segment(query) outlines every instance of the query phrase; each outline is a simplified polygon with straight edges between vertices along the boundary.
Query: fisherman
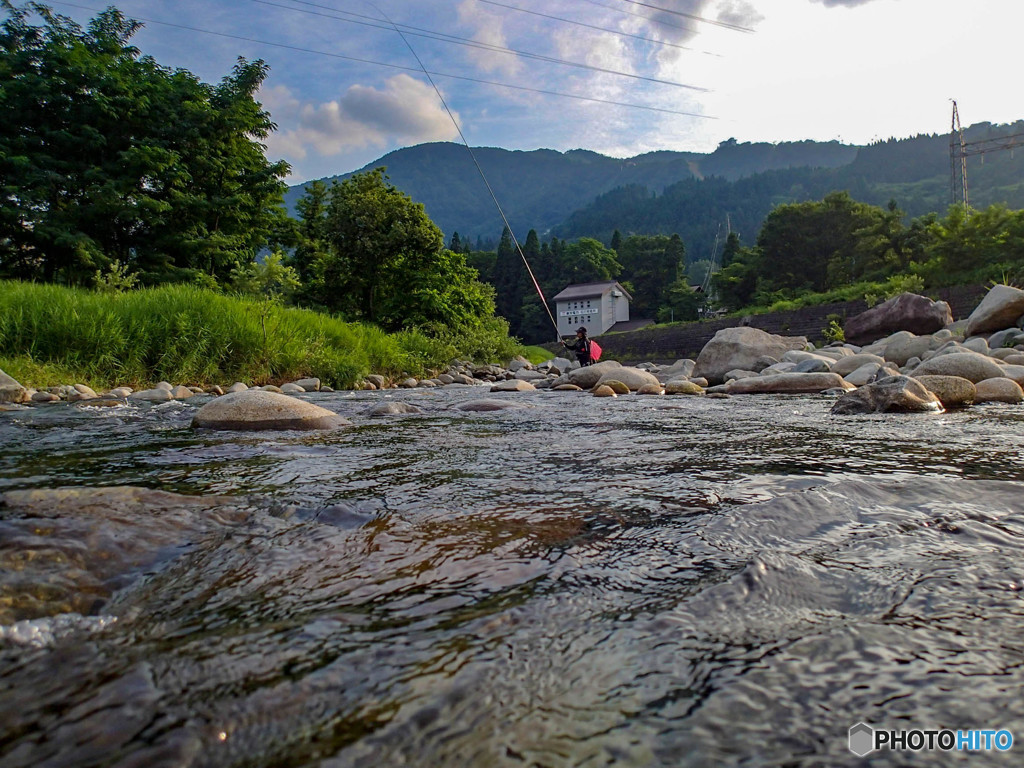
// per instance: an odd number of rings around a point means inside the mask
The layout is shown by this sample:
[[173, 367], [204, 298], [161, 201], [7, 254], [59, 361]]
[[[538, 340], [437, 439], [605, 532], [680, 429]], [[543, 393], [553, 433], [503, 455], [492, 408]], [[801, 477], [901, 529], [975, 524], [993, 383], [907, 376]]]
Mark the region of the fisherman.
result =
[[579, 364], [583, 367], [591, 365], [593, 362], [591, 352], [591, 343], [587, 335], [587, 329], [581, 325], [576, 331], [576, 337], [575, 341], [567, 343], [565, 340], [561, 340], [562, 347], [575, 352]]

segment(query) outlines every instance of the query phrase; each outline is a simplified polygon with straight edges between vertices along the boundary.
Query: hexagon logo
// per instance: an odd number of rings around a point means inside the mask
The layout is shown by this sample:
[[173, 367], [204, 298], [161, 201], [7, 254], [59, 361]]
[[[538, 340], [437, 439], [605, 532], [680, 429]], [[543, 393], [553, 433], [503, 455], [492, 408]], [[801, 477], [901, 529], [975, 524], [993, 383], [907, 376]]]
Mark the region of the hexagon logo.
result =
[[859, 722], [849, 729], [849, 739], [848, 746], [850, 751], [858, 756], [864, 756], [873, 751], [873, 728], [863, 722]]

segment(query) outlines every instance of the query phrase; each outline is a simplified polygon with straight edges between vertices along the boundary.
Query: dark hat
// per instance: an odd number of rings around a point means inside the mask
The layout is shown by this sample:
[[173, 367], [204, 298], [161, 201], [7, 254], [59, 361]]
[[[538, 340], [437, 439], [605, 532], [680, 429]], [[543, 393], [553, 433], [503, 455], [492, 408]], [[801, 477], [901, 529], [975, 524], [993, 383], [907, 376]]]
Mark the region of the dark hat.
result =
[[581, 333], [585, 334], [587, 333], [587, 329], [585, 327], [581, 326], [576, 329], [576, 333]]

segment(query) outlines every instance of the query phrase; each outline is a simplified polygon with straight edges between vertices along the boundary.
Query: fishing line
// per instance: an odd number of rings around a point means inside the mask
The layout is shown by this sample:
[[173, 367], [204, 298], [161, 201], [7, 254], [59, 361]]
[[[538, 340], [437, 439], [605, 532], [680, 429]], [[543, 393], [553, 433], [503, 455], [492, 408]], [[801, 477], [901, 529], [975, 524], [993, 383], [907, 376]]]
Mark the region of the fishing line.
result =
[[497, 198], [473, 150], [440, 91], [413, 47], [397, 25], [379, 8], [368, 0], [364, 0], [366, 4], [375, 9], [391, 26], [401, 38], [414, 57], [433, 88], [471, 156], [475, 166], [520, 256], [556, 332], [556, 337], [561, 341], [557, 323], [553, 315], [541, 288]]

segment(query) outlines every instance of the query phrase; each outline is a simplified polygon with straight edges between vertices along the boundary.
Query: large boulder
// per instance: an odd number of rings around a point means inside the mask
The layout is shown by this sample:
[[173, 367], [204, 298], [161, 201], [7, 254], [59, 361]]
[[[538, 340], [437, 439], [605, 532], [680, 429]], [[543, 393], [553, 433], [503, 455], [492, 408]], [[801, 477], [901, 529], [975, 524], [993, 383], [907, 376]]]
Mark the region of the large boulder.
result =
[[900, 366], [904, 366], [913, 358], [923, 359], [931, 352], [939, 349], [951, 340], [940, 334], [917, 336], [909, 332], [905, 331], [896, 333], [884, 342], [884, 346], [879, 353], [888, 361]]
[[967, 336], [999, 331], [1015, 325], [1024, 314], [1024, 291], [1007, 285], [997, 285], [992, 287], [968, 318], [966, 332]]
[[841, 395], [831, 410], [832, 414], [847, 415], [895, 412], [923, 412], [940, 413], [944, 410], [940, 400], [918, 380], [905, 376], [892, 376]]
[[634, 367], [629, 367], [623, 366], [615, 369], [605, 374], [598, 380], [597, 385], [604, 384], [611, 380], [619, 381], [626, 385], [630, 391], [636, 391], [646, 385], [660, 385], [659, 379], [651, 373]]
[[939, 354], [923, 362], [914, 369], [911, 375], [916, 378], [925, 375], [959, 376], [975, 383], [991, 378], [1002, 377], [1004, 374], [1002, 366], [994, 359], [977, 353], [966, 350], [954, 353]]
[[595, 386], [602, 376], [611, 371], [616, 370], [622, 367], [619, 362], [612, 360], [606, 360], [592, 365], [579, 368], [569, 372], [569, 382], [578, 386], [584, 389], [589, 389]]
[[0, 403], [21, 403], [30, 401], [30, 396], [27, 389], [14, 379], [0, 369]]
[[915, 378], [938, 398], [946, 409], [966, 407], [974, 402], [977, 396], [977, 389], [973, 382], [958, 376], [924, 375]]
[[976, 402], [1000, 402], [1018, 404], [1024, 401], [1024, 391], [1019, 384], [1009, 378], [993, 378], [976, 383], [977, 393]]
[[692, 374], [697, 361], [685, 358], [677, 360], [671, 365], [661, 369], [658, 373], [659, 379], [665, 382], [685, 378], [689, 378]]
[[846, 383], [840, 375], [832, 373], [782, 373], [732, 380], [726, 386], [726, 392], [730, 394], [749, 394], [772, 393], [794, 394], [817, 393], [836, 388], [849, 389], [853, 386]]
[[352, 424], [348, 420], [331, 411], [302, 400], [273, 392], [252, 389], [247, 391], [231, 393], [215, 399], [198, 410], [193, 419], [192, 427], [227, 430], [305, 430], [329, 429]]
[[692, 377], [702, 377], [715, 384], [722, 382], [726, 373], [732, 369], [761, 370], [756, 365], [758, 359], [767, 356], [780, 360], [789, 350], [801, 350], [807, 347], [806, 337], [785, 337], [776, 335], [751, 327], [734, 327], [720, 330], [704, 347], [698, 356]]
[[859, 345], [867, 344], [895, 331], [905, 330], [915, 334], [930, 334], [940, 330], [954, 321], [948, 304], [942, 301], [936, 302], [927, 297], [909, 293], [903, 293], [850, 319], [844, 324], [844, 335], [847, 342]]

